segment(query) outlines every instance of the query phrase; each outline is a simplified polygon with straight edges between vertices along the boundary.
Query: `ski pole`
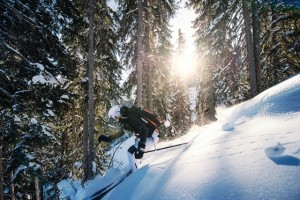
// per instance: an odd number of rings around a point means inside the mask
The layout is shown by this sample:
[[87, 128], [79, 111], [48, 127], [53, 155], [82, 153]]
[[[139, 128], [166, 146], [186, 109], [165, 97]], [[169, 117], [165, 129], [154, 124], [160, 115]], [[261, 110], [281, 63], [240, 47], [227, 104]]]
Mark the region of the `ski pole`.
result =
[[121, 142], [117, 147], [113, 153], [113, 154], [109, 163], [109, 169], [111, 167], [113, 160], [114, 156], [116, 152], [119, 148], [121, 145], [125, 140]]
[[174, 145], [169, 146], [156, 149], [147, 151], [143, 152], [145, 153], [150, 153], [156, 151], [162, 150], [175, 147], [187, 144], [192, 142], [194, 141], [189, 141], [191, 142], [186, 142]]

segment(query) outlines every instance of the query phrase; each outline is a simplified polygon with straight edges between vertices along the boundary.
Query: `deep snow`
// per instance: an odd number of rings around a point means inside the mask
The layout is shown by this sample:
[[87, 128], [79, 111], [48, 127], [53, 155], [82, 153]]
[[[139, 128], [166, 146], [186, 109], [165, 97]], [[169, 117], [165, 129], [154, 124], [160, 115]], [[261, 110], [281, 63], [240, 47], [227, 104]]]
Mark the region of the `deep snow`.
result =
[[[217, 113], [218, 122], [202, 127], [194, 126], [185, 136], [173, 141], [158, 144], [157, 148], [188, 141], [192, 141], [190, 144], [146, 154], [143, 167], [127, 178], [117, 187], [103, 198], [107, 200], [129, 199], [134, 200], [173, 199], [229, 200], [236, 199], [247, 200], [268, 199], [279, 200], [283, 199], [290, 200], [300, 200], [300, 89], [300, 74], [284, 82], [273, 87], [248, 101], [230, 108], [218, 108]], [[126, 170], [127, 158], [125, 153], [128, 146], [132, 144], [134, 139], [130, 138], [123, 143], [116, 155], [114, 165], [117, 169], [111, 169], [106, 177], [97, 176], [95, 180], [87, 182], [83, 190], [79, 181], [75, 182], [66, 180], [57, 185], [62, 189], [61, 198], [69, 196], [73, 199], [84, 199], [95, 191]], [[73, 184], [77, 192], [69, 186]]]

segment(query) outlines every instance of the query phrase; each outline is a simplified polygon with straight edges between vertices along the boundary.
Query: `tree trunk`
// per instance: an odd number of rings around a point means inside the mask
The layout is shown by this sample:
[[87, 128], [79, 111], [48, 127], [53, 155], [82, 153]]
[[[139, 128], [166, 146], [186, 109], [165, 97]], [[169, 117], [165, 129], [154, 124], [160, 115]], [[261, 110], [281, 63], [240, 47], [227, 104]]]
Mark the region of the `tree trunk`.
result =
[[87, 74], [88, 80], [87, 93], [89, 99], [85, 100], [84, 113], [85, 118], [88, 118], [84, 122], [83, 147], [84, 145], [84, 181], [93, 179], [92, 163], [94, 160], [94, 79], [94, 70], [93, 66], [94, 62], [94, 11], [93, 6], [94, 0], [89, 0], [88, 5], [88, 12], [87, 10], [89, 23], [88, 47], [88, 59]]
[[205, 86], [207, 91], [202, 98], [204, 98], [204, 101], [202, 105], [201, 106], [202, 120], [202, 125], [208, 124], [216, 120], [215, 115], [215, 106], [214, 95], [213, 78], [213, 74], [212, 70], [214, 65], [214, 61], [212, 60], [210, 61], [209, 61], [204, 73], [206, 77], [205, 78]]
[[35, 199], [38, 200], [40, 200], [40, 191], [39, 180], [37, 176], [35, 178], [35, 183], [36, 197]]
[[3, 188], [4, 184], [3, 171], [3, 165], [2, 158], [3, 160], [2, 151], [2, 139], [0, 142], [0, 200], [4, 200], [4, 195], [3, 191], [4, 187]]
[[146, 19], [147, 23], [145, 23], [145, 32], [144, 30], [145, 35], [144, 39], [145, 43], [145, 56], [144, 60], [146, 68], [145, 71], [147, 72], [146, 77], [147, 75], [147, 83], [146, 87], [147, 95], [147, 108], [151, 113], [153, 110], [153, 67], [154, 67], [152, 62], [151, 51], [151, 46], [150, 48], [151, 41], [150, 30], [151, 32], [150, 25], [150, 18], [148, 6], [149, 5], [148, 1], [150, 0], [144, 0], [145, 14], [145, 21]]
[[254, 57], [253, 44], [251, 38], [252, 38], [251, 35], [250, 15], [248, 7], [248, 2], [247, 0], [243, 0], [242, 2], [243, 8], [243, 12], [245, 28], [247, 52], [247, 58], [249, 66], [249, 70], [250, 88], [251, 96], [253, 97], [257, 95], [257, 86], [256, 79], [255, 62]]
[[76, 115], [75, 106], [75, 102], [73, 102], [72, 109], [71, 113], [72, 112], [71, 116], [72, 114], [72, 135], [74, 135], [75, 137], [76, 133]]
[[137, 94], [136, 105], [140, 107], [142, 106], [143, 85], [143, 64], [142, 45], [142, 8], [143, 10], [142, 0], [138, 0], [138, 21], [137, 40], [137, 69], [136, 67], [137, 75]]
[[257, 88], [257, 92], [259, 93], [261, 89], [261, 59], [260, 54], [261, 50], [260, 43], [260, 28], [259, 11], [257, 7], [257, 0], [252, 0], [252, 12], [253, 30], [253, 40], [255, 64], [256, 78]]
[[11, 171], [10, 174], [10, 192], [11, 200], [15, 200], [15, 194], [14, 196], [15, 192], [14, 190], [13, 175], [13, 171]]
[[[88, 134], [88, 102], [87, 98], [85, 98], [83, 104], [83, 133], [82, 137], [83, 155], [83, 164], [84, 175], [83, 180], [84, 182], [88, 180], [89, 169], [88, 160], [88, 143], [89, 139]], [[87, 88], [86, 89], [87, 91]]]
[[[201, 125], [204, 125], [216, 120], [215, 115], [215, 106], [214, 95], [213, 74], [213, 69], [215, 68], [216, 62], [215, 58], [211, 58], [213, 59], [208, 59], [206, 63], [205, 64], [206, 67], [202, 69], [202, 73], [203, 89], [206, 92], [203, 92], [201, 97], [202, 101], [200, 107], [200, 112], [201, 120], [200, 118]], [[206, 18], [207, 22], [209, 25], [212, 21], [212, 14], [211, 16], [212, 11], [207, 12], [209, 13]], [[211, 37], [209, 42], [209, 43], [213, 43]]]
[[277, 16], [274, 7], [273, 3], [271, 6], [271, 15], [272, 15], [271, 19], [271, 45], [272, 43], [273, 47], [271, 47], [271, 54], [272, 64], [274, 68], [273, 75], [273, 85], [277, 84], [278, 82], [278, 67], [279, 61], [277, 53], [278, 53], [278, 48], [277, 43], [278, 43], [276, 39], [276, 32], [272, 30], [274, 30], [276, 25], [274, 24], [276, 23], [272, 23], [273, 22], [277, 20]]
[[147, 81], [148, 79], [147, 89], [147, 93], [148, 103], [147, 107], [150, 112], [153, 112], [153, 71], [152, 71], [154, 66], [153, 66], [150, 61], [150, 63], [148, 63], [148, 66], [147, 64], [149, 71], [148, 69]]

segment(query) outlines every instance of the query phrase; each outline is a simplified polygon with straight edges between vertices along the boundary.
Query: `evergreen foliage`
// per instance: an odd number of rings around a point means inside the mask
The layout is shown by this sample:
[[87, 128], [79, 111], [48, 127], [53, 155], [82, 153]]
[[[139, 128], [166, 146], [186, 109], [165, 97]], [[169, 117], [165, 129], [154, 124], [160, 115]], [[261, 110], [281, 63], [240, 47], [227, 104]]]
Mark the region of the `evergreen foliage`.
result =
[[[0, 46], [2, 54], [0, 63], [1, 81], [1, 126], [6, 128], [1, 130], [1, 134], [5, 132], [2, 143], [4, 151], [4, 174], [16, 173], [21, 166], [25, 166], [23, 170], [26, 176], [21, 173], [15, 175], [15, 181], [6, 176], [5, 181], [7, 187], [14, 181], [15, 187], [22, 188], [18, 192], [22, 195], [28, 194], [35, 198], [34, 177], [38, 176], [44, 184], [48, 184], [55, 189], [55, 183], [65, 177], [69, 171], [78, 173], [78, 169], [72, 167], [74, 163], [79, 161], [82, 154], [81, 134], [82, 126], [82, 103], [85, 99], [84, 88], [87, 82], [85, 76], [87, 48], [87, 37], [86, 32], [87, 24], [85, 20], [86, 12], [85, 2], [79, 1], [57, 1], [53, 3], [24, 1], [1, 2], [1, 39]], [[97, 121], [96, 130], [98, 134], [104, 132], [103, 117], [112, 99], [118, 96], [119, 81], [121, 77], [121, 68], [118, 61], [118, 42], [119, 38], [117, 34], [118, 22], [116, 13], [107, 6], [105, 1], [99, 1], [96, 5], [98, 10], [95, 14], [97, 38], [95, 42], [96, 52], [95, 56], [96, 78], [95, 96]], [[106, 169], [105, 165], [98, 163], [99, 168], [103, 173]], [[31, 188], [23, 187], [26, 182]]]
[[[121, 71], [122, 69], [118, 60], [119, 52], [119, 38], [118, 34], [119, 21], [116, 12], [109, 7], [105, 1], [96, 1], [94, 7], [94, 24], [95, 38], [94, 42], [95, 54], [94, 66], [95, 70], [94, 80], [95, 86], [95, 115], [96, 119], [95, 124], [95, 139], [101, 134], [106, 133], [106, 127], [105, 118], [107, 109], [111, 107], [111, 100], [118, 99], [120, 92], [119, 82], [121, 79]], [[74, 8], [66, 18], [69, 23], [63, 31], [63, 39], [67, 47], [74, 56], [76, 60], [76, 69], [79, 73], [78, 77], [70, 84], [70, 90], [73, 95], [72, 97], [73, 107], [69, 112], [69, 117], [65, 119], [68, 124], [66, 132], [66, 138], [69, 142], [66, 148], [72, 152], [72, 158], [69, 166], [76, 161], [79, 162], [82, 157], [82, 128], [83, 122], [84, 102], [88, 99], [86, 92], [88, 81], [86, 68], [87, 64], [87, 23], [85, 19], [87, 11], [87, 2], [79, 1], [72, 1], [73, 6], [68, 6]], [[95, 147], [99, 147], [95, 151], [97, 159], [96, 159], [98, 170], [103, 173], [106, 169], [104, 162], [98, 162], [106, 157], [103, 153], [103, 147], [95, 143]], [[78, 169], [72, 169], [73, 173], [75, 170], [78, 174]]]
[[68, 96], [68, 91], [64, 87], [68, 80], [73, 79], [77, 73], [72, 70], [73, 59], [61, 43], [58, 36], [57, 17], [57, 13], [59, 12], [51, 2], [35, 2], [25, 1], [9, 1], [1, 2], [1, 19], [0, 45], [1, 53], [0, 57], [1, 85], [1, 127], [6, 127], [1, 129], [1, 135], [4, 135], [2, 143], [5, 151], [3, 156], [4, 160], [4, 174], [12, 176], [4, 176], [4, 180], [6, 187], [15, 188], [16, 194], [11, 193], [10, 195], [17, 195], [20, 199], [25, 198], [25, 194], [35, 198], [35, 190], [39, 190], [39, 188], [34, 188], [34, 182], [37, 178], [44, 182], [54, 182], [59, 175], [60, 179], [64, 173], [61, 164], [61, 160], [55, 158], [59, 152], [59, 148], [53, 151], [53, 145], [59, 143], [59, 133], [57, 136], [52, 128], [53, 124], [64, 111], [68, 109], [67, 99], [64, 99], [64, 95]]
[[[172, 118], [174, 121], [173, 131], [169, 129], [162, 129], [164, 135], [168, 137], [177, 136], [179, 135], [174, 133], [177, 131], [181, 133], [179, 122], [175, 122], [179, 115], [174, 113], [173, 109], [180, 100], [174, 102], [174, 95], [178, 94], [180, 93], [173, 93], [176, 86], [176, 80], [171, 78], [172, 63], [171, 62], [173, 50], [172, 49], [172, 45], [170, 41], [171, 35], [169, 24], [169, 19], [174, 16], [175, 13], [178, 6], [176, 1], [164, 1], [146, 0], [143, 5], [145, 11], [143, 17], [143, 31], [143, 52], [144, 60], [143, 64], [144, 72], [143, 76], [144, 84], [143, 82], [144, 88], [143, 107], [157, 114], [164, 120]], [[131, 73], [124, 85], [124, 90], [127, 94], [131, 94], [136, 83], [136, 75], [135, 64], [136, 60], [137, 22], [137, 1], [132, 1], [128, 2], [120, 1], [121, 25], [122, 25], [121, 34], [124, 38], [123, 55], [124, 55], [123, 62], [128, 69], [131, 69]], [[185, 99], [182, 104], [187, 103], [184, 107], [188, 107], [188, 104]], [[186, 122], [189, 123], [190, 119]]]
[[[296, 31], [299, 25], [299, 10], [295, 3], [284, 1], [271, 1], [263, 2], [255, 0], [236, 0], [224, 1], [220, 0], [208, 1], [189, 0], [188, 6], [193, 7], [198, 15], [194, 23], [196, 30], [196, 42], [198, 50], [199, 60], [199, 79], [198, 87], [199, 91], [198, 100], [198, 105], [199, 113], [205, 113], [207, 109], [211, 110], [220, 105], [224, 105], [228, 106], [249, 99], [253, 94], [251, 93], [249, 69], [248, 65], [246, 44], [250, 42], [246, 40], [243, 11], [241, 3], [244, 3], [252, 16], [249, 26], [250, 34], [254, 49], [256, 84], [258, 91], [262, 91], [287, 78], [292, 75], [299, 73], [299, 63], [295, 60], [298, 60], [299, 54], [298, 42], [299, 36]], [[213, 112], [201, 118], [210, 118], [214, 112]], [[207, 81], [207, 74], [211, 74], [211, 76]], [[212, 97], [205, 100], [205, 96]], [[204, 119], [198, 119], [201, 121], [207, 121]], [[208, 106], [209, 102], [214, 102]]]
[[[166, 107], [169, 107], [169, 112], [168, 112], [171, 123], [169, 137], [175, 137], [183, 135], [190, 128], [191, 124], [191, 116], [189, 96], [188, 83], [187, 77], [183, 75], [180, 69], [178, 74], [178, 68], [182, 68], [184, 66], [178, 66], [178, 62], [176, 58], [182, 59], [181, 58], [186, 50], [186, 40], [184, 35], [179, 28], [178, 32], [177, 47], [174, 58], [174, 62], [172, 67], [170, 76], [171, 77], [171, 94], [169, 98], [169, 105]], [[184, 64], [184, 63], [179, 62], [179, 65]]]

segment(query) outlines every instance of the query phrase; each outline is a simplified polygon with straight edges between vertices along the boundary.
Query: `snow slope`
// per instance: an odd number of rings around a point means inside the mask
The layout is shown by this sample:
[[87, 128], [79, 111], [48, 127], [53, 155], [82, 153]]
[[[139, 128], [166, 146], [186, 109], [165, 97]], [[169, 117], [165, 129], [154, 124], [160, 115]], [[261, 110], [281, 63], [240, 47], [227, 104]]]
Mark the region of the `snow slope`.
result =
[[[229, 200], [235, 199], [250, 200], [265, 199], [284, 200], [300, 200], [300, 91], [300, 74], [262, 93], [253, 99], [228, 109], [218, 109], [217, 122], [203, 127], [193, 127], [189, 133], [183, 137], [168, 143], [159, 143], [158, 147], [189, 141], [194, 141], [187, 145], [146, 154], [144, 162], [144, 166], [126, 179], [117, 187], [103, 198], [107, 200], [127, 199], [134, 200], [151, 200], [155, 199], [170, 200], [178, 199]], [[77, 190], [76, 199], [85, 199], [83, 194], [88, 195], [90, 186], [96, 186], [88, 183], [84, 189]], [[119, 155], [118, 159], [126, 161], [125, 157]], [[121, 171], [125, 168], [120, 166]]]

